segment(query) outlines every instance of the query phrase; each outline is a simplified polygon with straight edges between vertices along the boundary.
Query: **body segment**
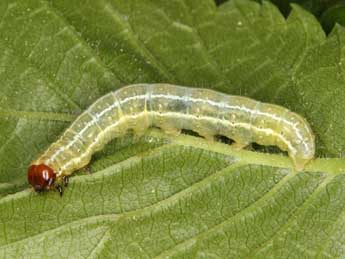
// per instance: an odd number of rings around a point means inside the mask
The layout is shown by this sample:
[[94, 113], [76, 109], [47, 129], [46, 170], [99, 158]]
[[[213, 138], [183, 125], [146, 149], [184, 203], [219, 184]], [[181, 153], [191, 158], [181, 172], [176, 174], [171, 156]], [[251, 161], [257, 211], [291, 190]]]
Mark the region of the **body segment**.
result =
[[[140, 84], [125, 87], [101, 97], [76, 119], [57, 141], [50, 146], [37, 160], [33, 161], [31, 165], [44, 165], [52, 169], [58, 179], [69, 175], [74, 171], [87, 165], [93, 153], [100, 150], [110, 141], [115, 138], [124, 135], [130, 128], [139, 135], [144, 133], [147, 128], [154, 126], [158, 127], [169, 134], [178, 134], [183, 129], [193, 130], [208, 139], [212, 139], [216, 135], [223, 135], [234, 140], [237, 147], [242, 147], [254, 142], [263, 145], [275, 145], [288, 152], [294, 163], [297, 170], [302, 170], [305, 164], [313, 158], [315, 150], [314, 136], [307, 122], [300, 116], [280, 106], [259, 102], [245, 97], [226, 95], [212, 90], [193, 88], [164, 84]], [[34, 186], [38, 185], [30, 179], [35, 179], [33, 170], [29, 171], [29, 181]], [[34, 174], [38, 174], [37, 169]]]

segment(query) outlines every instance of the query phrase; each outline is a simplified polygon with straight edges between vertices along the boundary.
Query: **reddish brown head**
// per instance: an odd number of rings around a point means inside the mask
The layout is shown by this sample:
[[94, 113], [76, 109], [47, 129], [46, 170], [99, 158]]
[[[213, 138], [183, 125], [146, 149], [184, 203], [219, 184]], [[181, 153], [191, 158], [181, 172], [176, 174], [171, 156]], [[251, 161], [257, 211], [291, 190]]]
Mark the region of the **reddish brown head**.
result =
[[48, 166], [44, 164], [40, 164], [38, 165], [31, 165], [28, 170], [28, 180], [30, 184], [34, 187], [35, 191], [39, 192], [51, 188], [56, 178], [56, 174], [54, 173], [53, 169]]

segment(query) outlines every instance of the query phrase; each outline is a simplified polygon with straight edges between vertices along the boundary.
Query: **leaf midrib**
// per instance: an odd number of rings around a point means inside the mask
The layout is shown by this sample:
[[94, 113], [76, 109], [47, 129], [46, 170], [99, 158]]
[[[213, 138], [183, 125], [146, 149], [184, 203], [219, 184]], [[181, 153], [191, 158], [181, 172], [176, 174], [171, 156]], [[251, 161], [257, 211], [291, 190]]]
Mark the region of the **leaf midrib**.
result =
[[[84, 222], [90, 223], [99, 221], [99, 219], [104, 220], [104, 217], [111, 221], [115, 221], [119, 224], [136, 216], [141, 217], [152, 216], [152, 213], [159, 211], [168, 204], [172, 204], [189, 195], [193, 194], [195, 190], [197, 190], [208, 185], [210, 181], [220, 178], [226, 174], [233, 173], [235, 169], [241, 168], [242, 166], [246, 166], [246, 164], [239, 163], [235, 163], [217, 171], [188, 187], [187, 188], [177, 192], [168, 197], [148, 206], [143, 207], [126, 212], [124, 212], [117, 214], [113, 213], [107, 214], [97, 215], [75, 220], [44, 231], [31, 236], [13, 242], [2, 246], [0, 248], [4, 248], [30, 239], [40, 235], [44, 235], [53, 233], [68, 226], [80, 225]], [[179, 243], [183, 244], [197, 237], [205, 235], [211, 231], [217, 229], [235, 218], [237, 218], [244, 213], [256, 206], [258, 202], [264, 202], [275, 193], [278, 191], [281, 186], [296, 174], [290, 173], [273, 186], [273, 187], [247, 206], [234, 214], [211, 226], [207, 230], [203, 231], [192, 237], [186, 239]], [[133, 165], [136, 162], [140, 162], [140, 158], [133, 162], [133, 157], [132, 157], [118, 164], [126, 164], [122, 166], [114, 165], [121, 168]], [[104, 172], [109, 172], [109, 168], [107, 168], [94, 174], [100, 175]], [[156, 151], [153, 155], [157, 155], [156, 153], [161, 151], [163, 147], [159, 147], [153, 150]], [[170, 248], [162, 252], [170, 251]], [[152, 156], [152, 150], [149, 155]], [[168, 147], [173, 145], [167, 144]], [[115, 173], [111, 170], [113, 175]], [[115, 174], [119, 172], [116, 170]], [[84, 178], [82, 175], [80, 178]]]
[[[179, 197], [183, 197], [192, 193], [195, 189], [199, 189], [203, 185], [209, 183], [212, 179], [216, 178], [225, 173], [228, 173], [234, 169], [247, 164], [247, 160], [252, 161], [248, 164], [261, 164], [263, 163], [254, 163], [260, 161], [260, 157], [264, 158], [268, 156], [272, 156], [276, 159], [267, 164], [281, 168], [290, 168], [293, 166], [282, 166], [285, 164], [290, 164], [287, 157], [276, 155], [270, 155], [247, 151], [235, 151], [227, 145], [220, 143], [212, 143], [212, 146], [208, 141], [192, 136], [183, 135], [175, 138], [170, 137], [170, 143], [131, 157], [121, 162], [109, 167], [95, 173], [92, 178], [102, 177], [107, 174], [111, 174], [118, 173], [120, 169], [132, 166], [132, 165], [141, 161], [143, 157], [149, 157], [156, 156], [165, 150], [177, 146], [188, 146], [196, 148], [200, 148], [208, 151], [220, 153], [229, 156], [234, 156], [243, 161], [236, 163], [217, 171], [198, 182], [162, 200], [148, 206], [125, 212], [118, 214], [104, 214], [91, 217], [97, 217], [117, 216], [116, 220], [120, 222], [137, 215], [143, 218], [148, 212], [151, 216], [152, 211], [159, 210], [165, 204], [179, 200]], [[227, 223], [231, 219], [248, 211], [259, 203], [263, 203], [277, 191], [283, 184], [298, 173], [292, 171], [275, 185], [271, 189], [245, 208], [240, 210], [234, 215], [211, 227], [205, 231], [197, 234], [196, 236], [203, 236], [222, 225]], [[10, 195], [0, 200], [1, 203], [9, 200], [7, 199], [14, 199], [18, 196], [25, 196], [31, 194], [26, 189], [25, 191]], [[160, 130], [150, 130], [148, 134], [154, 137], [166, 137]], [[77, 176], [72, 180], [78, 182], [88, 181], [91, 177], [89, 176]], [[69, 222], [62, 226], [44, 231], [35, 235], [41, 235], [73, 223]], [[195, 238], [195, 236], [181, 242], [174, 247], [186, 244]], [[10, 246], [23, 240], [32, 238], [33, 236], [1, 246], [3, 247]], [[337, 174], [333, 171], [328, 173], [327, 179], [331, 179]], [[258, 159], [244, 158], [247, 153], [252, 157], [256, 157]], [[175, 248], [171, 248], [162, 252], [162, 255], [171, 250]], [[328, 182], [328, 180], [318, 187], [318, 190]], [[78, 224], [86, 218], [75, 220]], [[334, 158], [324, 162], [331, 163]], [[305, 206], [305, 202], [298, 210]], [[308, 200], [314, 195], [312, 193]], [[319, 172], [319, 170], [314, 170], [314, 172]], [[267, 243], [265, 242], [263, 246]]]
[[[183, 134], [177, 137], [173, 137], [165, 134], [161, 131], [151, 128], [147, 134], [154, 137], [167, 140], [177, 145], [187, 146], [196, 148], [200, 148], [205, 150], [214, 152], [240, 159], [243, 162], [250, 164], [264, 165], [283, 168], [293, 168], [293, 165], [288, 157], [279, 155], [255, 152], [244, 150], [237, 151], [230, 146], [219, 142], [211, 142], [198, 137], [191, 136]], [[0, 110], [0, 118], [14, 117], [19, 118], [45, 120], [72, 122], [77, 116], [65, 113], [35, 112], [8, 110]], [[315, 172], [324, 172], [330, 174], [338, 174], [345, 173], [345, 158], [316, 158], [308, 164], [304, 171]]]
[[[132, 218], [137, 215], [141, 217], [153, 214], [151, 213], [164, 207], [163, 204], [172, 203], [179, 200], [179, 199], [191, 194], [202, 186], [206, 186], [210, 181], [220, 177], [224, 174], [232, 173], [235, 169], [241, 167], [246, 164], [237, 163], [226, 167], [212, 174], [207, 177], [183, 190], [180, 191], [158, 202], [146, 207], [141, 208], [131, 211], [118, 214], [106, 214], [98, 215], [76, 220], [45, 231], [29, 237], [1, 246], [0, 248], [11, 246], [16, 243], [19, 243], [34, 237], [57, 231], [67, 226], [78, 225], [82, 222], [94, 222], [94, 218], [98, 223], [99, 219], [104, 220], [104, 217], [113, 221], [115, 220], [119, 225], [121, 221], [125, 221]], [[290, 172], [270, 189], [251, 203], [234, 214], [224, 219], [220, 222], [201, 232], [180, 242], [172, 247], [165, 250], [154, 258], [159, 258], [172, 252], [177, 247], [184, 246], [188, 243], [197, 238], [201, 238], [229, 223], [230, 222], [255, 208], [259, 205], [263, 204], [278, 191], [280, 190], [282, 186], [292, 178], [296, 176], [297, 172]], [[326, 185], [334, 176], [326, 178], [327, 180], [323, 181], [319, 186], [307, 199], [304, 203], [295, 210], [300, 211], [316, 193]], [[109, 168], [96, 173], [100, 174], [105, 171], [109, 171]], [[161, 147], [155, 149], [158, 153], [163, 148]], [[132, 158], [130, 158], [131, 163], [127, 162], [125, 163], [132, 165]], [[264, 246], [271, 238], [266, 242], [264, 242]], [[172, 146], [168, 144], [167, 146]], [[288, 224], [288, 222], [284, 227]]]

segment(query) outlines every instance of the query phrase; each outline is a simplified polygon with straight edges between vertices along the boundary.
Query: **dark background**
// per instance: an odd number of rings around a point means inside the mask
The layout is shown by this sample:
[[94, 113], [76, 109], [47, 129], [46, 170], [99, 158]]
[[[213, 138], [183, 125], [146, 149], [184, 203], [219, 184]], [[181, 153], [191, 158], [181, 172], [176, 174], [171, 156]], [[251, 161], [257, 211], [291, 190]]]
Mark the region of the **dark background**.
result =
[[[291, 9], [290, 4], [295, 3], [301, 6], [316, 16], [316, 17], [320, 22], [325, 32], [330, 33], [336, 22], [344, 26], [345, 26], [345, 0], [270, 0], [270, 2], [274, 3], [280, 10], [286, 18], [288, 16]], [[219, 5], [223, 3], [232, 0], [215, 0], [216, 4]], [[263, 2], [260, 0], [254, 0], [258, 2]]]

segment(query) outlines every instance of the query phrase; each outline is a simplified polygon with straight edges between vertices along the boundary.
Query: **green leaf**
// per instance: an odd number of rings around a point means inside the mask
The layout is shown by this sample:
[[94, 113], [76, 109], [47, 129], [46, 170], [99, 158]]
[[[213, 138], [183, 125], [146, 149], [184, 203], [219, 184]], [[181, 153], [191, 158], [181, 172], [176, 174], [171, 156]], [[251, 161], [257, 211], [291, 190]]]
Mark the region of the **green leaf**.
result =
[[[243, 258], [318, 257], [341, 257], [344, 253], [345, 144], [344, 98], [345, 68], [344, 51], [345, 29], [338, 25], [327, 38], [314, 17], [295, 4], [287, 20], [270, 2], [259, 3], [245, 0], [230, 1], [217, 7], [212, 0], [138, 0], [52, 1], [30, 0], [1, 0], [0, 5], [0, 193], [0, 258], [41, 257], [163, 258], [168, 257]], [[93, 157], [91, 176], [82, 171], [72, 179], [62, 198], [54, 191], [38, 195], [26, 184], [26, 171], [29, 163], [57, 138], [76, 116], [99, 97], [126, 84], [143, 82], [166, 82], [197, 87], [207, 87], [230, 94], [242, 95], [284, 106], [304, 116], [310, 123], [316, 135], [318, 158], [311, 162], [304, 172], [295, 173], [287, 156], [245, 150], [236, 152], [228, 145], [186, 135], [171, 137], [155, 129], [140, 138], [130, 134], [115, 140]]]
[[[294, 3], [298, 4], [306, 10], [313, 14], [320, 21], [322, 26], [324, 30], [327, 34], [334, 28], [335, 22], [345, 26], [344, 4], [344, 0], [321, 0], [323, 1], [317, 0], [268, 0], [275, 4], [284, 15], [284, 16], [288, 16], [291, 10], [291, 4]], [[227, 0], [216, 0], [218, 5]], [[256, 0], [257, 2], [261, 2], [261, 0]]]

